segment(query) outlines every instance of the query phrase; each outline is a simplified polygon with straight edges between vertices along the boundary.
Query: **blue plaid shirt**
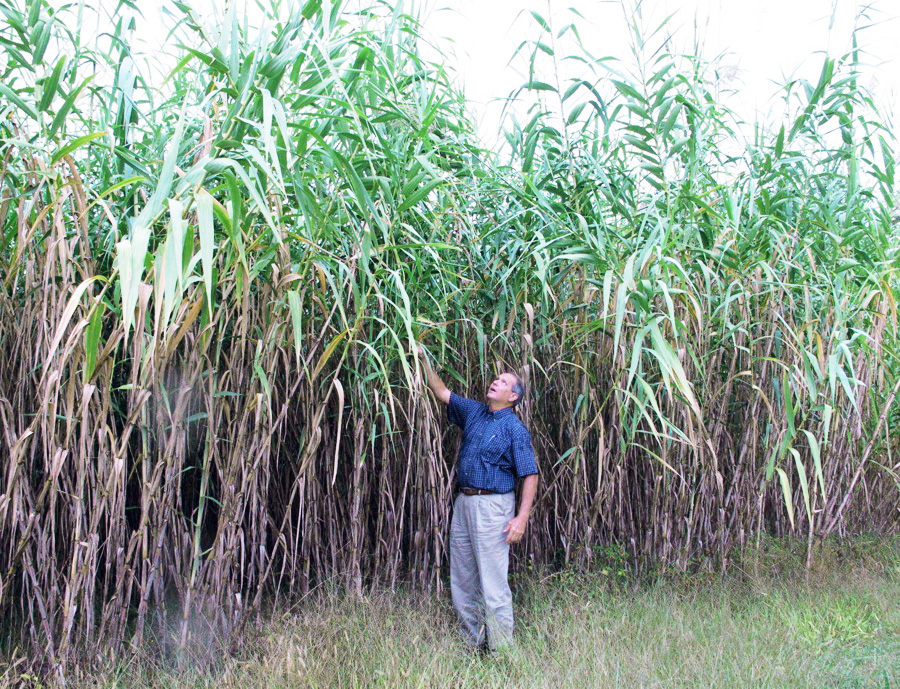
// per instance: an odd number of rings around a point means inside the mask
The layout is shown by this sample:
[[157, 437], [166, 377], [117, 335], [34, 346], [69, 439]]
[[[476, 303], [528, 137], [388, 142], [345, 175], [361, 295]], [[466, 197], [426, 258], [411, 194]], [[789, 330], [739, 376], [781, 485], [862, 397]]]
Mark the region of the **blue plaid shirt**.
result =
[[463, 430], [462, 446], [459, 453], [457, 482], [460, 487], [490, 490], [499, 493], [504, 493], [514, 490], [517, 478], [538, 473], [529, 432], [510, 407], [492, 413], [487, 404], [468, 399], [452, 393], [448, 407], [449, 420]]

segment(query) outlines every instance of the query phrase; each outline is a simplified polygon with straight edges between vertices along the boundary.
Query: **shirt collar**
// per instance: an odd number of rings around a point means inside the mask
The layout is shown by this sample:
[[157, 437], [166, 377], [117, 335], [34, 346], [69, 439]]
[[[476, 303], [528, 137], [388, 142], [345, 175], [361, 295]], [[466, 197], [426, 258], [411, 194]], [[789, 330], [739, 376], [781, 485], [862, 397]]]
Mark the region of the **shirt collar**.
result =
[[509, 407], [499, 410], [495, 412], [491, 411], [489, 405], [486, 405], [488, 414], [495, 418], [502, 418], [508, 415], [513, 413], [514, 407]]

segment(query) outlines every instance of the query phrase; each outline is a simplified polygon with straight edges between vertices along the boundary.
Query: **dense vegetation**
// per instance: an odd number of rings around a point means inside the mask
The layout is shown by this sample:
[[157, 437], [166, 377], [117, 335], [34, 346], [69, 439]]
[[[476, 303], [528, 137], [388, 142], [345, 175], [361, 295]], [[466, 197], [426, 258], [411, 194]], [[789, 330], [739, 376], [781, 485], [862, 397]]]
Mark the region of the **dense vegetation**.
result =
[[[82, 649], [139, 647], [156, 624], [168, 643], [238, 634], [264, 602], [333, 579], [358, 592], [370, 584], [441, 588], [456, 439], [424, 387], [411, 346], [423, 341], [454, 388], [474, 396], [499, 366], [520, 370], [532, 393], [520, 412], [531, 430], [543, 474], [539, 501], [520, 556], [539, 563], [589, 566], [601, 547], [616, 543], [638, 564], [680, 569], [720, 563], [764, 534], [807, 536], [810, 556], [825, 535], [897, 529], [897, 311], [893, 140], [858, 81], [857, 52], [824, 60], [819, 83], [793, 82], [783, 90], [789, 117], [749, 141], [721, 101], [714, 67], [634, 31], [634, 67], [593, 56], [579, 45], [576, 26], [557, 27], [534, 15], [530, 119], [510, 125], [502, 152], [483, 151], [457, 87], [442, 66], [422, 59], [417, 21], [384, 3], [357, 11], [311, 0], [257, 33], [244, 27], [233, 8], [215, 28], [182, 3], [173, 3], [182, 58], [161, 83], [142, 72], [130, 45], [141, 24], [122, 19], [96, 41], [78, 33], [80, 5], [59, 9], [43, 0], [1, 0], [0, 203], [0, 421], [4, 462], [0, 485], [0, 611], [15, 643], [26, 644], [59, 671]], [[566, 43], [586, 76], [560, 78], [558, 44]]]
[[[72, 673], [75, 687], [242, 689], [276, 687], [452, 687], [564, 689], [655, 687], [790, 687], [798, 689], [829, 687], [895, 687], [900, 685], [900, 549], [897, 540], [860, 538], [821, 544], [810, 570], [806, 570], [803, 540], [783, 539], [747, 551], [748, 560], [730, 563], [727, 573], [673, 574], [660, 580], [639, 581], [610, 572], [583, 574], [567, 570], [524, 574], [516, 583], [517, 647], [497, 657], [469, 653], [455, 633], [455, 614], [448, 598], [414, 593], [366, 592], [361, 598], [319, 591], [288, 608], [276, 611], [260, 628], [248, 633], [238, 651], [209, 658], [190, 646], [163, 657], [144, 651]], [[604, 565], [615, 565], [615, 552], [609, 551]]]

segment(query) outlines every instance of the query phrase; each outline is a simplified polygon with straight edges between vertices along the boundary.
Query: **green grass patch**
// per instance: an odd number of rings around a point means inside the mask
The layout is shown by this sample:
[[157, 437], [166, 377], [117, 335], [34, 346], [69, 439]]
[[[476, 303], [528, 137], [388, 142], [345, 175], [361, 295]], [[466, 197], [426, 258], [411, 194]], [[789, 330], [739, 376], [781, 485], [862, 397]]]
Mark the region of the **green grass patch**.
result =
[[568, 571], [519, 577], [516, 592], [517, 648], [499, 657], [469, 653], [456, 634], [454, 614], [447, 595], [374, 592], [360, 598], [333, 592], [312, 595], [289, 609], [273, 611], [259, 628], [251, 632], [236, 653], [206, 656], [196, 648], [181, 654], [145, 653], [79, 679], [83, 686], [158, 687], [470, 687], [624, 687], [647, 686], [672, 687], [900, 687], [900, 586], [898, 544], [884, 541], [863, 552], [858, 543], [838, 546], [809, 574], [800, 564], [803, 556], [783, 544], [771, 544], [730, 568], [726, 575], [681, 575], [653, 580], [613, 579], [602, 574]]

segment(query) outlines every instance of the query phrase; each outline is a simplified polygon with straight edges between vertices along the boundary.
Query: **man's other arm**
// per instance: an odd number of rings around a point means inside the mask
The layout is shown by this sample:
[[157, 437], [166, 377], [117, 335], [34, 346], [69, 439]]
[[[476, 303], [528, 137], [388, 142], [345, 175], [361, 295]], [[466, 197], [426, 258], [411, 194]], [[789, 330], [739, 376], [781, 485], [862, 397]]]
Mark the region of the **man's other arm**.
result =
[[520, 541], [524, 535], [529, 518], [531, 509], [535, 498], [538, 482], [538, 474], [531, 474], [523, 477], [521, 496], [519, 510], [517, 514], [508, 524], [504, 531], [507, 535], [506, 541], [509, 545]]
[[416, 353], [423, 367], [425, 373], [428, 386], [436, 397], [445, 404], [449, 404], [451, 395], [450, 391], [441, 379], [432, 369], [429, 364], [423, 348], [417, 345]]

